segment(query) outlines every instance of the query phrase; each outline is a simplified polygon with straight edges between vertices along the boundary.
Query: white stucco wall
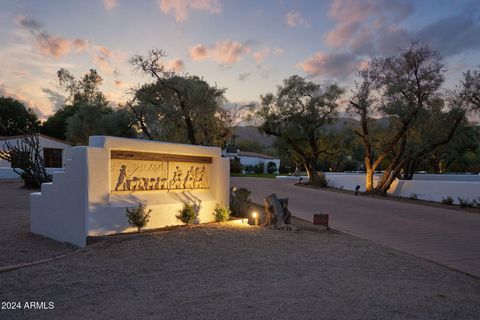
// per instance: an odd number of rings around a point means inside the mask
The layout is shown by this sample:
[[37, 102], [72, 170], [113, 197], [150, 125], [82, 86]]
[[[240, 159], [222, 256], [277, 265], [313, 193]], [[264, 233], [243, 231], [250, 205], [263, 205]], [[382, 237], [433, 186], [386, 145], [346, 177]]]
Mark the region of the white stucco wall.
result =
[[263, 163], [264, 167], [263, 166], [264, 172], [265, 173], [267, 173], [267, 166], [269, 162], [274, 162], [276, 165], [277, 170], [276, 174], [278, 171], [280, 164], [280, 160], [278, 159], [268, 159], [260, 157], [250, 156], [236, 156], [240, 159], [240, 163], [244, 166], [250, 165], [254, 166]]
[[[71, 147], [69, 144], [61, 142], [58, 140], [50, 139], [40, 134], [39, 139], [39, 143], [42, 148], [49, 148], [60, 149], [64, 150], [62, 157], [64, 164], [65, 162], [65, 149], [70, 149]], [[15, 136], [15, 138], [3, 140], [0, 140], [0, 150], [4, 150], [7, 142], [13, 145], [17, 145], [17, 141], [21, 143], [21, 138]], [[0, 159], [0, 169], [7, 168], [11, 168], [10, 162], [6, 161], [7, 160]], [[0, 178], [1, 180], [3, 175], [0, 172]]]
[[[458, 205], [458, 197], [467, 198], [471, 200], [480, 198], [480, 180], [474, 179], [478, 176], [466, 175], [415, 175], [413, 180], [400, 180], [394, 181], [388, 193], [396, 196], [409, 197], [414, 193], [420, 199], [431, 201], [440, 202], [444, 197], [451, 196]], [[360, 191], [365, 191], [365, 175], [353, 173], [325, 173], [330, 186], [347, 190], [354, 190], [357, 185], [361, 186]], [[374, 175], [374, 181], [380, 179], [381, 175]], [[460, 181], [461, 177], [465, 180]]]
[[[42, 192], [31, 194], [31, 208], [32, 232], [44, 235], [57, 240], [69, 242], [79, 246], [85, 246], [87, 236], [96, 236], [136, 230], [129, 226], [125, 213], [125, 208], [136, 206], [140, 201], [152, 210], [150, 221], [146, 229], [182, 224], [175, 216], [189, 197], [198, 199], [202, 202], [198, 218], [201, 223], [214, 221], [213, 211], [217, 203], [229, 205], [229, 159], [221, 157], [220, 148], [176, 144], [141, 140], [99, 136], [90, 137], [89, 147], [74, 147], [71, 151], [71, 159], [67, 161], [65, 173], [55, 175], [52, 183], [42, 185]], [[110, 150], [136, 151], [212, 157], [213, 162], [209, 170], [209, 189], [188, 191], [169, 191], [163, 190], [121, 194], [110, 193], [111, 172], [110, 167]], [[73, 231], [67, 227], [72, 225]]]

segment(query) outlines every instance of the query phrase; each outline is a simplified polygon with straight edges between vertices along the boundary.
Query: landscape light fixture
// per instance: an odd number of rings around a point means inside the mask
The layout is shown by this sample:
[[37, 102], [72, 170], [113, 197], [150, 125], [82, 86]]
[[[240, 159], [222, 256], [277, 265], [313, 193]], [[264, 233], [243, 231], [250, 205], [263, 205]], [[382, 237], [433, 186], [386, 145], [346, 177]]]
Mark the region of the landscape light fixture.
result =
[[252, 216], [255, 220], [255, 226], [258, 226], [258, 214], [255, 210], [252, 214]]
[[355, 195], [358, 195], [360, 187], [360, 185], [357, 185], [355, 188]]

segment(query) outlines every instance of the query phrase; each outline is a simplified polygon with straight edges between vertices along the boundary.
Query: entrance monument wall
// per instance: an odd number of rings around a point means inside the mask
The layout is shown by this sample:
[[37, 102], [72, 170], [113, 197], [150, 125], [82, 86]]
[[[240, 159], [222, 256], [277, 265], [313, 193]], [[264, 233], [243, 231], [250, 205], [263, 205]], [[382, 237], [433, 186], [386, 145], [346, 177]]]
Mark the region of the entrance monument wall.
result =
[[175, 216], [185, 203], [191, 203], [199, 208], [198, 223], [210, 222], [214, 220], [213, 211], [217, 204], [229, 204], [229, 158], [221, 158], [221, 149], [217, 147], [209, 147], [102, 136], [91, 136], [88, 147], [73, 147], [67, 156], [65, 172], [54, 172], [53, 182], [42, 184], [41, 192], [32, 193], [30, 197], [31, 232], [60, 241], [68, 242], [81, 247], [85, 247], [87, 236], [97, 236], [137, 230], [128, 225], [125, 209], [142, 203], [152, 210], [146, 229], [150, 229], [182, 224]]

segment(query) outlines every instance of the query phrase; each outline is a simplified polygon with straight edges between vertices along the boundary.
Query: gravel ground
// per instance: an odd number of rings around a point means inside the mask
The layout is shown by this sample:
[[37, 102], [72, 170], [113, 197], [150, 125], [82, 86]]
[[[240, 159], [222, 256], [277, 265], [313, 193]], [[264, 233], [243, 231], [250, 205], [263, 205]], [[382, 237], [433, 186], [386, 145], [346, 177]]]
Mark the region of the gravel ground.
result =
[[0, 267], [33, 261], [43, 259], [70, 252], [76, 249], [75, 247], [61, 243], [30, 233], [29, 212], [29, 194], [35, 190], [21, 188], [22, 184], [19, 181], [0, 181]]
[[[36, 266], [0, 273], [0, 301], [20, 301], [23, 307], [25, 301], [54, 302], [54, 310], [0, 310], [0, 319], [222, 319], [379, 319], [477, 319], [480, 312], [480, 280], [377, 244], [347, 235], [314, 229], [297, 232], [276, 231], [259, 227], [209, 224], [200, 226], [136, 235], [122, 235], [102, 238], [77, 254]], [[5, 198], [1, 192], [2, 207], [1, 216], [13, 197]], [[67, 249], [58, 243], [58, 252], [52, 247], [46, 251], [56, 255]], [[37, 241], [24, 234], [26, 244]], [[38, 247], [50, 245], [44, 239], [40, 239]]]

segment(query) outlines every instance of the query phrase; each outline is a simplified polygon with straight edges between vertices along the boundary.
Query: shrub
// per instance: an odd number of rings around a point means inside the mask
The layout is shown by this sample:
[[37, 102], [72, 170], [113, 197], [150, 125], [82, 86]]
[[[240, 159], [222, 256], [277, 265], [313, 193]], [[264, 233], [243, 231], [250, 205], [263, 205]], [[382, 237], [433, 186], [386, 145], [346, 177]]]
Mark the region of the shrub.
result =
[[176, 215], [176, 218], [180, 220], [185, 224], [188, 225], [194, 223], [197, 217], [197, 214], [191, 204], [186, 203], [182, 209], [180, 210], [178, 215]]
[[251, 201], [249, 197], [252, 192], [245, 188], [240, 188], [238, 189], [234, 189], [231, 194], [230, 201], [230, 209], [233, 216], [240, 217], [245, 217], [248, 215], [248, 211], [251, 205]]
[[229, 218], [231, 213], [230, 209], [226, 206], [225, 205], [217, 204], [214, 210], [214, 214], [215, 220], [216, 222], [220, 222], [227, 221]]
[[452, 205], [454, 203], [454, 199], [450, 196], [448, 196], [445, 198], [442, 197], [441, 203], [447, 205]]
[[270, 174], [272, 174], [276, 172], [277, 170], [277, 166], [275, 162], [270, 161], [269, 163], [268, 161], [267, 168], [267, 172]]
[[236, 157], [235, 158], [230, 160], [230, 172], [233, 173], [241, 173], [241, 171], [243, 168], [240, 162], [240, 159]]
[[126, 215], [128, 219], [130, 226], [135, 227], [137, 228], [138, 232], [140, 232], [142, 228], [146, 226], [150, 219], [150, 214], [152, 210], [150, 208], [147, 212], [145, 204], [139, 203], [137, 207], [130, 208], [126, 208]]
[[253, 173], [255, 169], [256, 168], [252, 165], [248, 165], [246, 166], [245, 167], [245, 171], [248, 175], [248, 173]]
[[319, 187], [326, 187], [328, 186], [328, 182], [324, 173], [322, 172], [317, 172], [317, 176], [315, 179], [311, 180], [309, 180], [308, 184], [313, 185]]
[[254, 172], [257, 174], [262, 174], [264, 171], [264, 164], [262, 163], [257, 164], [254, 168]]
[[457, 197], [459, 201], [460, 207], [463, 208], [470, 208], [474, 207], [477, 203], [477, 201], [475, 200], [471, 200], [468, 198]]

